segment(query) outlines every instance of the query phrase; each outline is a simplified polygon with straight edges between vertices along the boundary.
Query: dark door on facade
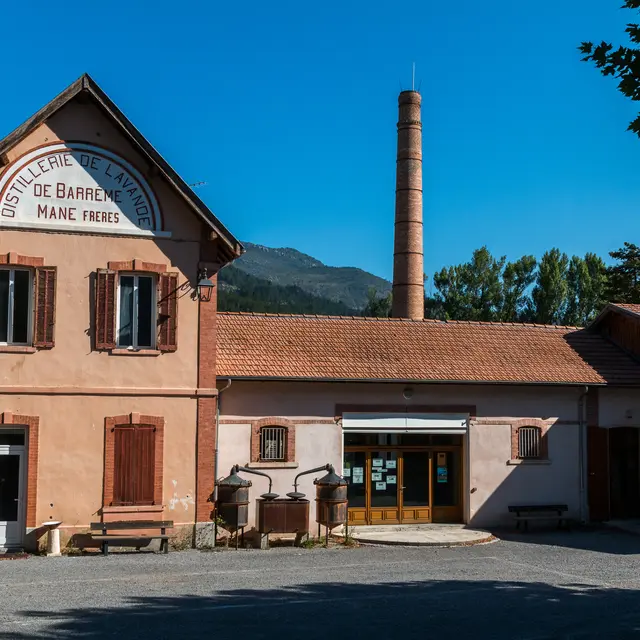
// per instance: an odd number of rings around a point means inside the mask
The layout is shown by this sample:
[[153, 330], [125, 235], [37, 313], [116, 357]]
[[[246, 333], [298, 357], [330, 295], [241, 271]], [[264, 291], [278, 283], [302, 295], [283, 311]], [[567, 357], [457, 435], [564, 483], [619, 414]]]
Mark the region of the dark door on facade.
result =
[[640, 517], [640, 445], [639, 429], [624, 427], [609, 429], [610, 475], [611, 519], [615, 519]]
[[609, 441], [608, 436], [609, 430], [597, 427], [588, 427], [587, 443], [588, 447], [588, 489], [589, 511], [590, 521], [604, 521], [609, 519]]

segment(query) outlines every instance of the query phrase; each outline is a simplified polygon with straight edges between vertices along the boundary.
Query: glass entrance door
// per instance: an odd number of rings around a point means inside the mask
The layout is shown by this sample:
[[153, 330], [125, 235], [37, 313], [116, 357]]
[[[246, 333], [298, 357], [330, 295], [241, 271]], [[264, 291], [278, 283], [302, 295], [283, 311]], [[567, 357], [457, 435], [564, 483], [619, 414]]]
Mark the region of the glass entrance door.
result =
[[432, 492], [430, 483], [432, 460], [431, 453], [427, 451], [403, 451], [402, 456], [402, 514], [402, 522], [431, 522], [431, 517]]
[[23, 494], [22, 476], [24, 448], [20, 446], [0, 446], [0, 548], [21, 545], [24, 531]]

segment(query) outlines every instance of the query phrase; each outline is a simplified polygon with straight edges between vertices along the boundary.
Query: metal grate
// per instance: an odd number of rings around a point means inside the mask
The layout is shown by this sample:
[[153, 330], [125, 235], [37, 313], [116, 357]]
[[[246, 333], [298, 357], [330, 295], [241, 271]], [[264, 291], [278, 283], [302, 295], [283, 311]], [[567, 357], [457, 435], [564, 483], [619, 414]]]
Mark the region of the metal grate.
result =
[[541, 446], [541, 430], [537, 427], [521, 427], [518, 431], [518, 458], [525, 459], [540, 458]]
[[272, 461], [285, 461], [286, 427], [263, 427], [260, 432], [260, 459]]

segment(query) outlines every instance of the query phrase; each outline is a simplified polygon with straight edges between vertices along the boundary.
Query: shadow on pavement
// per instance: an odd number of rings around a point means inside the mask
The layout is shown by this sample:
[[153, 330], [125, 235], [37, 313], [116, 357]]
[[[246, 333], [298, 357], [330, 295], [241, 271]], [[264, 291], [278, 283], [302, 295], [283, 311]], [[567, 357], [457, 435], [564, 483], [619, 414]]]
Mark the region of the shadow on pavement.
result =
[[[401, 639], [460, 638], [488, 639], [599, 638], [640, 638], [640, 614], [638, 591], [595, 587], [584, 584], [568, 584], [558, 587], [538, 582], [462, 581], [439, 581], [366, 584], [322, 583], [266, 590], [247, 589], [215, 592], [211, 596], [135, 597], [122, 606], [64, 610], [56, 613], [24, 610], [18, 614], [27, 625], [34, 624], [34, 631], [20, 631], [20, 625], [0, 631], [0, 638], [16, 640], [30, 638], [136, 638], [145, 639], [202, 637], [262, 639], [397, 638]], [[384, 567], [381, 563], [380, 578], [384, 580]]]

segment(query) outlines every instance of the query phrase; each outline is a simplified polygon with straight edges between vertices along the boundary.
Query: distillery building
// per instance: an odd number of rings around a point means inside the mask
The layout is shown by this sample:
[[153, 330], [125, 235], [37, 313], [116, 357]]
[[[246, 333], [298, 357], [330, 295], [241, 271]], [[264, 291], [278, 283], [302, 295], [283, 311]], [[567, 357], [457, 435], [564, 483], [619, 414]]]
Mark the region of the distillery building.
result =
[[[268, 472], [281, 496], [291, 491], [296, 473], [331, 462], [348, 483], [349, 518], [352, 525], [445, 522], [492, 526], [508, 523], [510, 503], [564, 503], [571, 517], [583, 521], [640, 516], [640, 307], [610, 304], [588, 328], [436, 321], [423, 319], [421, 97], [414, 91], [400, 93], [399, 108], [392, 319], [217, 313], [216, 272], [241, 254], [242, 246], [89, 76], [85, 75], [0, 143], [0, 548], [34, 547], [50, 522], [61, 522], [62, 539], [79, 545], [92, 521], [173, 520], [175, 531], [195, 544], [210, 544], [213, 484], [236, 463]], [[266, 478], [252, 477], [251, 500], [267, 490]], [[299, 489], [313, 495], [313, 476], [304, 476]]]

